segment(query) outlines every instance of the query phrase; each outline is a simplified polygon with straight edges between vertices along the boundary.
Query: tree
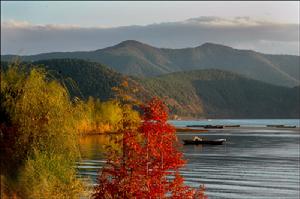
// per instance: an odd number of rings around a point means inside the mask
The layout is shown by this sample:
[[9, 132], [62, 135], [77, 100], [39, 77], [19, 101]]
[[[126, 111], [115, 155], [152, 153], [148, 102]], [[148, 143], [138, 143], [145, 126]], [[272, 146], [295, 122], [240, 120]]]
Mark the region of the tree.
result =
[[175, 199], [188, 198], [205, 198], [204, 193], [204, 187], [198, 190], [196, 190], [184, 185], [183, 177], [179, 173], [179, 169], [186, 163], [183, 159], [183, 154], [178, 150], [179, 144], [176, 136], [174, 127], [167, 123], [168, 114], [166, 106], [157, 98], [153, 98], [149, 103], [140, 107], [143, 111], [143, 120], [137, 129], [131, 128], [125, 117], [123, 121], [124, 127], [121, 131], [123, 138], [120, 143], [122, 146], [122, 152], [121, 154], [114, 151], [110, 151], [106, 166], [102, 170], [98, 180], [99, 184], [95, 189], [94, 197], [97, 199], [128, 198], [171, 198]]
[[76, 172], [74, 165], [79, 155], [78, 144], [77, 119], [73, 104], [69, 97], [66, 88], [57, 81], [49, 78], [48, 74], [44, 70], [37, 68], [28, 69], [22, 68], [17, 64], [9, 67], [6, 71], [1, 73], [0, 106], [0, 115], [6, 115], [0, 119], [0, 154], [1, 180], [7, 189], [3, 191], [10, 198], [16, 195], [20, 198], [78, 198], [83, 190], [83, 184], [76, 177]]

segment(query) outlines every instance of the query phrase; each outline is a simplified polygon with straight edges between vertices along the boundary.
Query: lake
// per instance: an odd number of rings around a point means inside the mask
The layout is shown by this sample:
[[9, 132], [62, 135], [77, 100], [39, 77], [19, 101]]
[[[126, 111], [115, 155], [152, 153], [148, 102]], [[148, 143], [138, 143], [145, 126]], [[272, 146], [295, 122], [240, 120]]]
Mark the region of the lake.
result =
[[[232, 198], [246, 199], [257, 198], [261, 199], [266, 198], [299, 198], [300, 176], [299, 170], [300, 136], [298, 129], [288, 129], [264, 128], [265, 125], [274, 124], [294, 125], [299, 127], [300, 120], [201, 120], [199, 121], [171, 121], [169, 122], [177, 126], [211, 124], [238, 124], [245, 128], [211, 130], [206, 133], [177, 133], [179, 140], [187, 138], [191, 138], [196, 135], [209, 139], [224, 138], [227, 140], [226, 144], [218, 146], [183, 146], [182, 148], [187, 164], [181, 171], [186, 183], [191, 186], [196, 187], [203, 183], [206, 187], [206, 194], [211, 198]], [[97, 172], [105, 162], [102, 153], [102, 146], [109, 138], [106, 136], [97, 135], [81, 138], [82, 161], [78, 163], [79, 176], [90, 177], [93, 183], [96, 183]]]

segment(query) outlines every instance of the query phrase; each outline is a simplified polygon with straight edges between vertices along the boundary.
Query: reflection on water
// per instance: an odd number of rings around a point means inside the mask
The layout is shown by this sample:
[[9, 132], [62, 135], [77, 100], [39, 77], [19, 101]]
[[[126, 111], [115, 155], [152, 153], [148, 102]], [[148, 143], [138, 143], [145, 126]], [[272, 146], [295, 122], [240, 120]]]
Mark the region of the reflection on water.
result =
[[[254, 198], [299, 198], [299, 144], [300, 136], [298, 132], [275, 130], [269, 131], [230, 130], [214, 131], [205, 134], [185, 133], [178, 134], [179, 140], [190, 138], [195, 135], [201, 136], [209, 139], [224, 138], [227, 140], [226, 144], [218, 146], [195, 146], [191, 145], [182, 147], [185, 157], [188, 161], [186, 167], [181, 170], [187, 184], [196, 187], [200, 184], [206, 185], [209, 198], [243, 198], [247, 199]], [[82, 161], [78, 163], [79, 173], [80, 176], [89, 176], [95, 184], [96, 183], [97, 171], [104, 165], [103, 150], [104, 144], [108, 142], [110, 138], [103, 136], [84, 137], [81, 141]]]
[[89, 136], [84, 136], [80, 138], [80, 148], [81, 154], [83, 159], [88, 159], [93, 160], [93, 159], [97, 160], [102, 159], [104, 158], [103, 153], [105, 149], [105, 145], [110, 142], [110, 138], [109, 136], [95, 135], [91, 135]]

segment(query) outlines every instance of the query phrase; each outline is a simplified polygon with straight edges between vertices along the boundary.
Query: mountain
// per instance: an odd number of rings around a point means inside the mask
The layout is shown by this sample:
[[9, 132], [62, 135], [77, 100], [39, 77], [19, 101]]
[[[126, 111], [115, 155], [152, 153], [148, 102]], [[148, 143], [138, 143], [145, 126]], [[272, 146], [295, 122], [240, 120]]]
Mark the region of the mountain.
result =
[[145, 90], [166, 100], [172, 113], [181, 116], [188, 116], [198, 118], [202, 116], [206, 118], [299, 118], [300, 109], [299, 104], [299, 87], [292, 88], [277, 86], [248, 78], [231, 72], [214, 69], [201, 70], [184, 72], [178, 72], [157, 77], [142, 79], [140, 80]]
[[[240, 50], [225, 46], [211, 43], [206, 43], [200, 46], [194, 48], [174, 49], [158, 48], [133, 40], [127, 40], [117, 45], [110, 47], [94, 51], [76, 52], [59, 52], [49, 53], [27, 56], [20, 56], [19, 58], [24, 61], [34, 61], [47, 59], [70, 58], [76, 58], [105, 64], [109, 66], [120, 73], [140, 77], [151, 77], [181, 71], [187, 71], [203, 69], [217, 69], [230, 71], [254, 79], [277, 85], [293, 87], [300, 84], [300, 56], [284, 55], [269, 55], [247, 50]], [[11, 55], [2, 55], [1, 60], [10, 60], [17, 56]]]
[[[177, 72], [156, 77], [139, 78], [135, 77], [127, 77], [103, 65], [93, 62], [75, 59], [56, 59], [52, 60], [42, 60], [32, 63], [35, 65], [41, 65], [47, 69], [51, 74], [68, 86], [72, 95], [86, 98], [92, 96], [105, 100], [115, 96], [111, 88], [119, 85], [125, 80], [135, 87], [139, 89], [136, 97], [143, 100], [153, 96], [160, 96], [169, 106], [171, 115], [177, 115], [182, 117], [205, 118], [299, 118], [299, 87], [290, 88], [281, 86], [277, 86], [259, 81], [250, 79], [244, 76], [232, 72], [215, 69], [211, 69]], [[6, 63], [1, 62], [2, 66]], [[70, 81], [71, 78], [74, 82]]]

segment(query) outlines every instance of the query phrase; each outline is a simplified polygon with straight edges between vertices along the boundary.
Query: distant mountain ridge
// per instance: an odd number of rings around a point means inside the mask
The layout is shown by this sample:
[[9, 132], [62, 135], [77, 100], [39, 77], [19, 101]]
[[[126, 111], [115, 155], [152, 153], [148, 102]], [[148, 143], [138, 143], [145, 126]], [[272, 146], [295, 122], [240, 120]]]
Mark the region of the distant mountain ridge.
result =
[[[231, 72], [214, 69], [197, 70], [171, 73], [153, 77], [141, 78], [125, 76], [105, 66], [98, 63], [75, 59], [53, 59], [51, 60], [42, 60], [32, 63], [35, 65], [41, 65], [60, 81], [64, 81], [69, 88], [72, 95], [85, 98], [92, 96], [102, 100], [106, 100], [114, 97], [114, 93], [111, 88], [120, 85], [124, 80], [128, 81], [130, 86], [134, 85], [140, 91], [135, 94], [137, 98], [143, 100], [152, 96], [158, 96], [164, 99], [170, 110], [171, 115], [178, 115], [179, 117], [202, 118], [299, 118], [299, 86], [292, 88], [277, 86], [250, 79], [242, 75]], [[2, 69], [7, 68], [7, 63], [1, 62]], [[70, 77], [75, 83], [70, 85]]]
[[[96, 62], [107, 65], [120, 73], [140, 77], [149, 77], [181, 71], [187, 71], [203, 69], [216, 69], [225, 70], [241, 74], [253, 79], [258, 80], [277, 85], [287, 86], [291, 87], [300, 85], [300, 57], [291, 55], [272, 55], [264, 54], [249, 50], [240, 50], [222, 45], [210, 43], [206, 43], [200, 46], [193, 48], [174, 49], [158, 48], [133, 40], [127, 40], [114, 46], [93, 51], [69, 52], [59, 52], [49, 53], [27, 56], [19, 56], [22, 61], [35, 61], [47, 59], [72, 58], [76, 58]], [[14, 58], [14, 55], [4, 55], [0, 58], [6, 61]]]

